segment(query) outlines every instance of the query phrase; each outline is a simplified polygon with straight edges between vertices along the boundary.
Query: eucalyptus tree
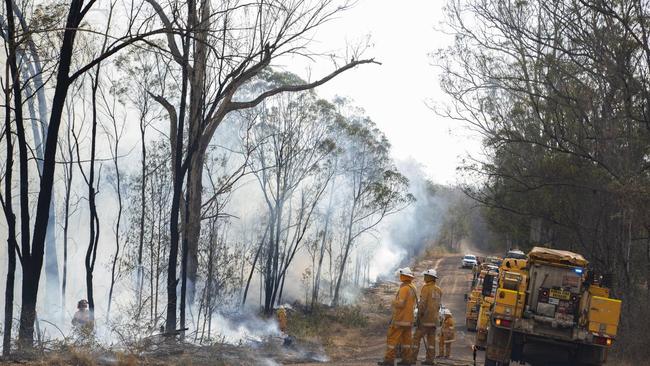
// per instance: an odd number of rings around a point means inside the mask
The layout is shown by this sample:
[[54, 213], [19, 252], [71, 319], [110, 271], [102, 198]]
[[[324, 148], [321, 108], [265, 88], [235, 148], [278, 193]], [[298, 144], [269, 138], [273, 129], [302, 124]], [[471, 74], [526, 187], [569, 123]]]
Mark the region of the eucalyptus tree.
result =
[[[487, 154], [484, 159], [471, 159], [464, 169], [471, 181], [465, 191], [486, 206], [492, 228], [499, 231], [504, 239], [527, 247], [538, 243], [589, 253], [592, 266], [604, 272], [613, 272], [620, 280], [612, 290], [624, 299], [624, 311], [629, 314], [648, 314], [635, 295], [641, 290], [634, 283], [647, 282], [649, 274], [639, 257], [647, 258], [650, 243], [646, 240], [649, 227], [645, 207], [648, 201], [647, 148], [650, 137], [648, 113], [648, 71], [647, 23], [648, 5], [638, 1], [552, 1], [491, 2], [470, 0], [449, 2], [449, 27], [457, 35], [453, 46], [439, 53], [438, 61], [443, 69], [442, 87], [453, 99], [453, 107], [440, 110], [450, 117], [465, 121], [483, 136]], [[647, 357], [647, 347], [640, 346], [634, 335], [627, 342], [628, 350]], [[648, 322], [628, 322], [623, 315], [622, 328], [641, 332]]]
[[409, 205], [415, 199], [411, 194], [407, 193], [408, 181], [395, 167], [390, 156], [390, 144], [385, 136], [370, 119], [356, 112], [339, 121], [345, 132], [344, 141], [345, 151], [344, 160], [341, 167], [343, 178], [346, 183], [346, 200], [341, 212], [344, 218], [344, 232], [341, 244], [342, 251], [337, 271], [332, 304], [339, 305], [341, 287], [351, 253], [360, 237], [376, 228], [386, 216], [399, 211]]
[[[163, 95], [157, 95], [156, 99], [168, 112], [172, 129], [174, 169], [174, 196], [171, 217], [171, 243], [167, 290], [168, 294], [167, 330], [176, 329], [176, 310], [179, 306], [176, 295], [178, 246], [181, 234], [183, 242], [181, 265], [181, 314], [185, 307], [184, 300], [187, 288], [190, 303], [194, 297], [194, 285], [197, 281], [197, 257], [201, 223], [200, 219], [205, 153], [217, 129], [229, 113], [256, 106], [269, 97], [284, 92], [294, 92], [312, 89], [361, 64], [373, 63], [373, 59], [359, 59], [359, 54], [354, 54], [340, 65], [335, 64], [332, 73], [311, 82], [275, 85], [255, 95], [242, 96], [240, 91], [276, 59], [289, 55], [302, 55], [306, 53], [314, 30], [351, 6], [349, 2], [330, 0], [298, 1], [257, 1], [249, 2], [227, 1], [215, 4], [207, 0], [161, 3], [155, 0], [145, 0], [156, 10], [160, 23], [171, 31], [177, 24], [171, 20], [177, 14], [183, 14], [182, 36], [168, 35], [166, 50], [175, 66], [180, 82], [180, 96], [172, 100]], [[178, 224], [181, 211], [185, 211], [185, 226], [182, 234]], [[185, 207], [181, 207], [182, 185], [187, 179]], [[181, 315], [181, 325], [185, 322]]]
[[[250, 166], [258, 181], [268, 209], [268, 239], [260, 244], [264, 246], [262, 260], [265, 296], [264, 309], [269, 313], [281, 296], [287, 271], [302, 243], [314, 217], [315, 210], [334, 173], [328, 158], [335, 153], [336, 146], [332, 139], [331, 132], [334, 126], [335, 110], [330, 103], [317, 99], [313, 92], [302, 92], [294, 95], [290, 94], [277, 96], [269, 99], [264, 103], [258, 115], [258, 121], [252, 131], [258, 146], [253, 152]], [[296, 77], [291, 75], [281, 75], [281, 77]]]

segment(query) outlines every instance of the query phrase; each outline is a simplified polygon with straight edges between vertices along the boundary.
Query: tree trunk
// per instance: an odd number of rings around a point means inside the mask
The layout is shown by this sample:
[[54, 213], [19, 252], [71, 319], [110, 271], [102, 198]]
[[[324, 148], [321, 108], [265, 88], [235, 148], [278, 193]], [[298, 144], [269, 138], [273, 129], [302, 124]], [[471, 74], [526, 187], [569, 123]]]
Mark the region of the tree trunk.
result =
[[[4, 198], [3, 209], [7, 224], [7, 243], [8, 263], [6, 280], [5, 297], [4, 331], [3, 334], [3, 356], [9, 355], [11, 351], [11, 338], [13, 322], [14, 288], [15, 283], [16, 253], [17, 244], [16, 237], [16, 217], [13, 211], [13, 204], [12, 200], [13, 196], [12, 188], [13, 164], [13, 145], [11, 133], [11, 113], [9, 84], [5, 91], [5, 109], [6, 113], [5, 126], [6, 154]], [[10, 80], [7, 68], [7, 75], [6, 80]]]
[[[31, 348], [33, 344], [34, 323], [36, 315], [36, 304], [38, 289], [43, 262], [44, 248], [48, 225], [54, 175], [56, 164], [56, 152], [60, 123], [70, 81], [69, 74], [77, 27], [82, 18], [81, 10], [83, 4], [83, 0], [72, 0], [70, 4], [61, 46], [55, 88], [52, 101], [52, 107], [45, 146], [43, 167], [37, 204], [31, 251], [23, 252], [23, 267], [22, 305], [20, 320], [19, 342], [21, 346]], [[25, 235], [30, 231], [24, 231]]]
[[[204, 106], [205, 99], [204, 94], [207, 60], [207, 39], [211, 16], [210, 0], [201, 0], [198, 12], [195, 0], [188, 0], [189, 27], [194, 29], [194, 35], [193, 64], [190, 85], [189, 126], [188, 149], [187, 158], [190, 162], [188, 174], [188, 214], [186, 220], [187, 256], [187, 264], [186, 268], [188, 284], [187, 289], [188, 300], [191, 305], [194, 301], [198, 269], [198, 245], [200, 240], [203, 166], [205, 155], [205, 149], [210, 141], [204, 141], [202, 137]], [[197, 19], [200, 13], [202, 19]]]
[[175, 129], [176, 135], [171, 136], [171, 147], [173, 154], [173, 161], [172, 165], [173, 177], [173, 192], [170, 219], [170, 246], [167, 273], [167, 303], [166, 332], [173, 334], [176, 329], [177, 321], [176, 312], [178, 304], [177, 297], [177, 288], [178, 282], [176, 270], [177, 270], [180, 233], [179, 228], [179, 220], [181, 207], [180, 203], [182, 195], [182, 189], [184, 178], [184, 173], [182, 169], [184, 134], [184, 128], [186, 108], [186, 98], [188, 86], [188, 71], [190, 35], [188, 31], [183, 37], [184, 38], [182, 70], [182, 74], [181, 78], [182, 82], [179, 113]]
[[[314, 275], [314, 283], [312, 291], [311, 305], [312, 310], [318, 301], [320, 287], [322, 268], [323, 261], [324, 259], [327, 240], [329, 233], [329, 227], [332, 207], [333, 199], [333, 191], [331, 193], [325, 220], [325, 224], [323, 232], [323, 236], [321, 242], [319, 254], [318, 265], [316, 272]], [[332, 191], [334, 186], [332, 184]]]
[[90, 324], [94, 324], [94, 312], [95, 306], [93, 286], [93, 275], [97, 252], [100, 227], [98, 218], [96, 202], [95, 177], [95, 164], [96, 150], [97, 128], [98, 121], [96, 96], [99, 85], [99, 68], [98, 66], [92, 81], [92, 116], [91, 145], [89, 174], [87, 179], [88, 193], [89, 217], [89, 240], [85, 260], [86, 277], [87, 299], [89, 307], [90, 319]]
[[[181, 273], [181, 288], [180, 311], [180, 329], [184, 330], [186, 327], [186, 322], [187, 292], [188, 284], [187, 282], [188, 278], [187, 274], [188, 258], [188, 232], [185, 228], [188, 226], [187, 222], [184, 223], [185, 226], [183, 232], [182, 238]], [[186, 195], [186, 199], [184, 201], [183, 209], [185, 213], [184, 217], [189, 217], [188, 207], [189, 209], [187, 194]], [[183, 338], [185, 333], [183, 332]]]
[[[113, 153], [113, 161], [116, 177], [116, 191], [118, 199], [118, 213], [115, 225], [115, 245], [116, 247], [111, 269], [111, 280], [108, 297], [108, 302], [106, 314], [106, 321], [109, 322], [114, 287], [116, 279], [116, 268], [120, 252], [120, 227], [123, 208], [121, 186], [121, 178], [118, 161], [119, 147], [119, 133], [114, 119], [113, 121], [113, 125], [115, 137], [115, 142]], [[138, 309], [140, 309], [140, 305], [138, 302]]]
[[142, 305], [142, 293], [144, 280], [143, 277], [143, 255], [145, 222], [146, 206], [146, 197], [145, 197], [147, 177], [146, 172], [146, 154], [145, 131], [145, 125], [143, 116], [140, 117], [140, 136], [141, 158], [141, 179], [140, 196], [141, 202], [139, 224], [138, 249], [136, 282], [137, 294], [137, 299], [138, 309], [140, 309]]
[[246, 283], [245, 289], [243, 295], [241, 306], [243, 307], [245, 305], [249, 288], [255, 269], [259, 256], [261, 252], [264, 247], [269, 230], [268, 224], [264, 234], [264, 235], [260, 243], [255, 255]]
[[[11, 82], [13, 93], [14, 111], [16, 126], [16, 134], [18, 142], [19, 160], [20, 193], [21, 231], [21, 248], [23, 255], [29, 256], [31, 251], [29, 234], [30, 230], [29, 203], [29, 180], [27, 148], [22, 109], [22, 93], [20, 79], [20, 74], [17, 63], [17, 49], [15, 39], [14, 15], [13, 10], [14, 5], [12, 0], [6, 0], [7, 30], [6, 39], [9, 53], [7, 58], [7, 62], [10, 72], [10, 78], [7, 83]], [[33, 302], [33, 311], [31, 311], [31, 319], [35, 318], [35, 306], [36, 298], [35, 294], [27, 300], [31, 300], [26, 304], [23, 300], [23, 308], [29, 310], [32, 306], [31, 302]], [[33, 285], [37, 292], [38, 281]], [[42, 253], [40, 256], [40, 263], [42, 266]], [[30, 277], [23, 277], [24, 282]], [[26, 263], [28, 267], [32, 263]], [[25, 268], [25, 262], [22, 267]]]
[[352, 207], [348, 223], [348, 228], [346, 244], [343, 256], [341, 260], [338, 276], [334, 292], [334, 297], [332, 302], [333, 306], [339, 305], [340, 297], [340, 288], [342, 281], [343, 276], [348, 258], [353, 239], [352, 236], [352, 228], [356, 205], [356, 200], [355, 200]]
[[[63, 261], [61, 291], [61, 315], [64, 316], [66, 307], [67, 266], [68, 250], [68, 236], [70, 212], [70, 203], [73, 175], [73, 162], [74, 158], [73, 153], [72, 130], [75, 126], [70, 126], [67, 130], [67, 148], [68, 160], [64, 166], [64, 172], [65, 178], [64, 182], [65, 186], [64, 209], [65, 213], [63, 231]], [[68, 120], [71, 120], [71, 116], [68, 112]]]

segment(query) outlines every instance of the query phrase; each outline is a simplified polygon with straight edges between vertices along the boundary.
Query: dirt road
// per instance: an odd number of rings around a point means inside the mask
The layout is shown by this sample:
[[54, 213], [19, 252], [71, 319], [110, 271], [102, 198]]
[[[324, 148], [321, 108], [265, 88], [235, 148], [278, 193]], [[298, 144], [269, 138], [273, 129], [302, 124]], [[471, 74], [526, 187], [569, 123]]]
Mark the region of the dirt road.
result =
[[[331, 337], [331, 343], [326, 348], [331, 361], [324, 363], [300, 364], [304, 366], [331, 365], [365, 366], [376, 365], [378, 361], [382, 360], [386, 345], [386, 332], [390, 314], [389, 306], [399, 286], [399, 282], [387, 282], [380, 285], [367, 293], [361, 301], [361, 306], [368, 315], [368, 325], [362, 329], [340, 329], [337, 336]], [[437, 269], [440, 279], [439, 284], [443, 291], [443, 304], [452, 311], [456, 324], [456, 341], [452, 346], [451, 359], [437, 359], [439, 365], [473, 365], [472, 356], [472, 346], [475, 334], [466, 331], [464, 318], [465, 312], [464, 294], [470, 290], [471, 274], [470, 270], [460, 268], [461, 255], [446, 255], [442, 257], [423, 259], [411, 268], [418, 274], [416, 284], [419, 289], [423, 281], [420, 272], [431, 267]], [[482, 365], [483, 354], [479, 353], [477, 357], [477, 365]], [[424, 359], [424, 344], [420, 350], [419, 361]]]

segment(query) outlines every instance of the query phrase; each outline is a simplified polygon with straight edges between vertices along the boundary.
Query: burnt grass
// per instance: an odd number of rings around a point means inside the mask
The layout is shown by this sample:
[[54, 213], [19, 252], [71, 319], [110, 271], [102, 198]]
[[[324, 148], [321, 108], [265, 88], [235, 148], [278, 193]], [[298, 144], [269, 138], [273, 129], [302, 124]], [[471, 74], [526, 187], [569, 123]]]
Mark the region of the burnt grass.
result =
[[123, 366], [148, 365], [172, 365], [195, 366], [203, 365], [226, 366], [232, 365], [289, 364], [307, 362], [320, 362], [329, 360], [326, 349], [334, 334], [327, 330], [346, 328], [365, 328], [369, 323], [360, 306], [344, 306], [336, 307], [320, 306], [311, 310], [297, 303], [288, 313], [288, 341], [278, 336], [271, 336], [258, 340], [250, 340], [238, 345], [223, 343], [217, 340], [210, 344], [200, 345], [162, 337], [150, 338], [119, 348], [106, 348], [94, 342], [75, 343], [69, 339], [41, 344], [30, 352], [15, 352], [10, 356], [0, 358], [0, 365], [96, 366], [111, 365]]

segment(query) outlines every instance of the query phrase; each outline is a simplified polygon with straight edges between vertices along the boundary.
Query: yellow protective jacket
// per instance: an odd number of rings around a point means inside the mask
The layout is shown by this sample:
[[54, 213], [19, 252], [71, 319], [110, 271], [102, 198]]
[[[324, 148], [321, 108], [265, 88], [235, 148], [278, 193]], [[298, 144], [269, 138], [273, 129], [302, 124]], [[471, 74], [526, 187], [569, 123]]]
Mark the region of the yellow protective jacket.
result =
[[277, 312], [277, 317], [279, 325], [279, 327], [282, 332], [286, 332], [287, 326], [287, 317], [286, 310], [282, 308], [279, 308]]
[[446, 316], [442, 324], [442, 334], [444, 338], [445, 343], [452, 342], [455, 340], [455, 332], [454, 321], [452, 317], [448, 316]]
[[425, 283], [421, 290], [420, 299], [418, 306], [418, 314], [419, 326], [430, 327], [434, 327], [438, 326], [440, 305], [441, 305], [442, 291], [433, 281]]
[[392, 304], [393, 307], [392, 324], [396, 326], [412, 326], [414, 321], [414, 310], [417, 303], [417, 288], [409, 281], [403, 281]]

